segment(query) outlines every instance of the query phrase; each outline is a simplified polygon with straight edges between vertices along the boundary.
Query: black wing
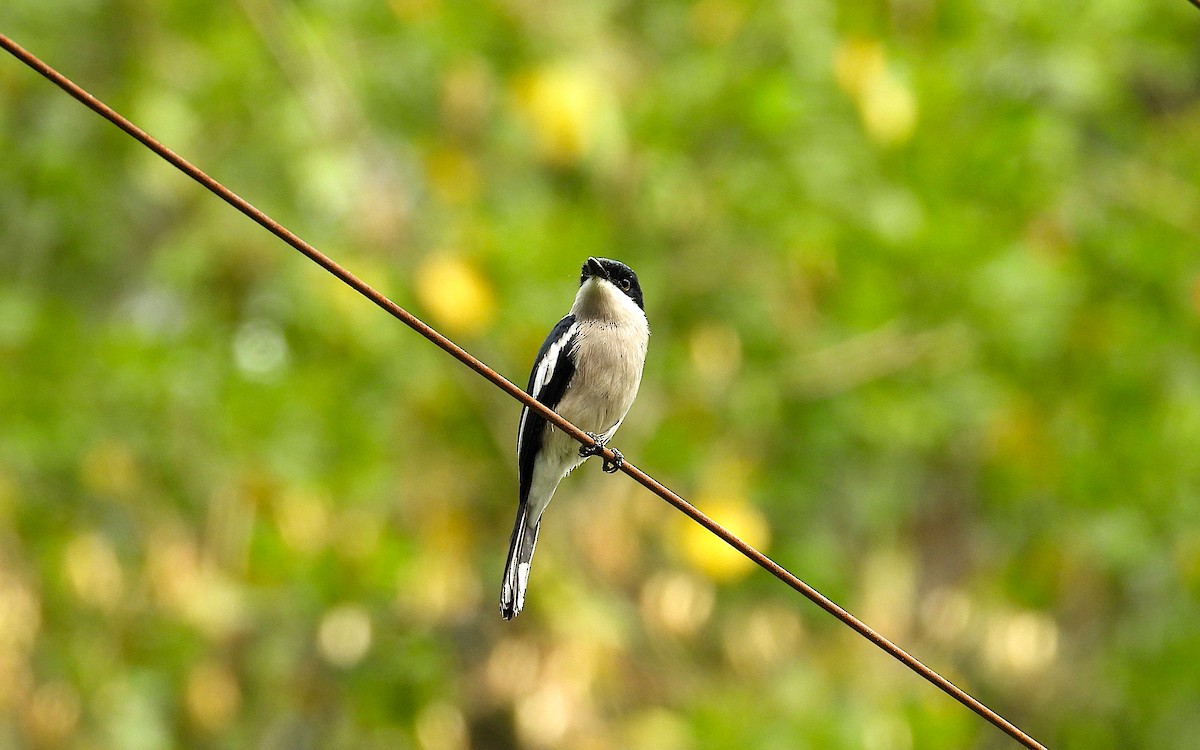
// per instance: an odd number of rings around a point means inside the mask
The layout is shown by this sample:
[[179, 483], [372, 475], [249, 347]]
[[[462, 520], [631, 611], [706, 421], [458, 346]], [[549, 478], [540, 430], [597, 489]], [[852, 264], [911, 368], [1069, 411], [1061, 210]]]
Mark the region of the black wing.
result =
[[[556, 409], [566, 390], [575, 371], [574, 351], [578, 337], [578, 326], [573, 315], [568, 315], [559, 321], [542, 345], [534, 364], [526, 391], [551, 409]], [[526, 407], [522, 410], [518, 435], [519, 499], [524, 504], [530, 490], [535, 459], [543, 444], [545, 419]]]

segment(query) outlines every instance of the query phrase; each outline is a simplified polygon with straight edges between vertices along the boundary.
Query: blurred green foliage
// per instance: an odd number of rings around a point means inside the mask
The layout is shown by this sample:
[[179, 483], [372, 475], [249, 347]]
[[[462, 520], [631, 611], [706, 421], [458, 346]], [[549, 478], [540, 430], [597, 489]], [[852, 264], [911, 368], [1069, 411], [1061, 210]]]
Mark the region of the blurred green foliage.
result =
[[[1200, 731], [1200, 72], [1196, 10], [1185, 3], [1011, 1], [539, 3], [523, 0], [56, 2], [7, 0], [0, 29], [276, 218], [517, 381], [572, 296], [580, 262], [591, 253], [623, 259], [641, 273], [654, 335], [643, 391], [617, 442], [628, 456], [1053, 748], [1192, 748]], [[631, 484], [587, 466], [564, 483], [546, 520], [526, 614], [504, 624], [495, 603], [515, 502], [515, 404], [12, 59], [0, 62], [0, 748], [202, 748], [1005, 748], [1009, 740]]]

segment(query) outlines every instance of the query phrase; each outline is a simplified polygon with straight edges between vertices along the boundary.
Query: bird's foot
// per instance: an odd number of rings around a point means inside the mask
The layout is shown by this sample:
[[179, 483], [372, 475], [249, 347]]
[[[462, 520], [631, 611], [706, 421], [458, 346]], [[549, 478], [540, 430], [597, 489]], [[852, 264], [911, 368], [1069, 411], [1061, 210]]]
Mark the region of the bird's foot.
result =
[[582, 445], [579, 449], [579, 456], [586, 458], [599, 454], [604, 449], [607, 442], [603, 436], [597, 433], [589, 432], [584, 432], [588, 437], [594, 441], [594, 444], [586, 445]]
[[620, 470], [624, 463], [624, 458], [622, 453], [618, 450], [614, 448], [611, 450], [614, 455], [613, 460], [605, 460], [602, 466], [602, 470], [607, 473], [615, 473]]
[[[605, 449], [607, 441], [602, 435], [590, 432], [584, 433], [594, 441], [594, 444], [581, 446], [579, 450], [579, 456], [586, 458], [599, 454]], [[615, 473], [624, 465], [624, 457], [617, 449], [611, 449], [615, 457], [611, 460], [605, 459], [601, 469], [608, 473]]]

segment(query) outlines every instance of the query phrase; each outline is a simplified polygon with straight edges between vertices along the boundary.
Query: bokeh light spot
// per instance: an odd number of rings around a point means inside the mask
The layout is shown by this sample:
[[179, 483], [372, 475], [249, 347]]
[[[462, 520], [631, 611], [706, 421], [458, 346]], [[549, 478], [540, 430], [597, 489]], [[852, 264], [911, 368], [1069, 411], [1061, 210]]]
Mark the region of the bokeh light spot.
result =
[[0, 570], [0, 656], [10, 656], [26, 652], [33, 645], [41, 625], [40, 602], [33, 592], [19, 578]]
[[185, 690], [185, 700], [189, 715], [202, 728], [208, 731], [216, 731], [226, 726], [236, 713], [241, 703], [241, 693], [235, 675], [224, 665], [205, 661], [193, 668], [188, 675]]
[[421, 709], [417, 717], [415, 726], [418, 743], [423, 750], [460, 750], [469, 747], [466, 722], [461, 711], [450, 703], [438, 701], [427, 705]]
[[534, 685], [541, 663], [540, 652], [534, 644], [522, 639], [508, 638], [499, 642], [493, 649], [487, 660], [486, 667], [487, 682], [492, 692], [501, 698], [510, 698], [529, 692]]
[[751, 676], [766, 673], [771, 669], [790, 664], [803, 637], [802, 623], [795, 609], [783, 606], [766, 605], [757, 607], [745, 614], [736, 616], [725, 624], [722, 635], [725, 652], [732, 666], [740, 673]]
[[567, 688], [555, 680], [544, 683], [534, 692], [518, 702], [516, 709], [517, 728], [519, 736], [528, 744], [538, 747], [556, 747], [563, 739], [571, 725], [574, 717], [574, 707]]
[[25, 712], [25, 720], [29, 733], [35, 739], [37, 746], [55, 746], [65, 741], [75, 730], [80, 718], [81, 710], [79, 695], [69, 684], [55, 681], [38, 687], [33, 694]]
[[123, 590], [123, 575], [121, 566], [114, 550], [105, 537], [97, 533], [87, 533], [76, 536], [65, 546], [63, 563], [67, 578], [80, 600], [105, 610], [112, 610], [120, 600]]
[[998, 673], [1024, 675], [1042, 671], [1052, 663], [1058, 652], [1058, 627], [1050, 617], [1038, 612], [1029, 611], [997, 616], [989, 623], [985, 639], [984, 655], [989, 666]]
[[678, 713], [662, 708], [650, 708], [634, 715], [626, 724], [623, 734], [624, 742], [622, 746], [634, 750], [685, 750], [693, 746], [693, 738], [687, 722]]
[[318, 631], [318, 644], [321, 655], [332, 665], [340, 667], [350, 667], [362, 660], [370, 647], [372, 639], [372, 626], [370, 616], [362, 607], [355, 605], [342, 605], [331, 610], [322, 617]]
[[912, 136], [917, 120], [917, 103], [911, 91], [888, 67], [883, 46], [878, 40], [853, 38], [842, 41], [835, 50], [834, 65], [835, 78], [839, 86], [856, 104], [868, 136], [878, 144], [887, 145], [903, 143]]
[[440, 254], [426, 259], [416, 270], [416, 293], [421, 304], [430, 314], [434, 323], [442, 327], [451, 335], [472, 336], [483, 333], [492, 323], [495, 313], [495, 296], [491, 285], [474, 263], [458, 256]]
[[593, 68], [585, 65], [565, 63], [539, 68], [520, 77], [515, 84], [515, 100], [518, 113], [531, 130], [538, 150], [547, 161], [562, 165], [571, 165], [619, 137], [616, 106], [611, 93]]
[[640, 602], [643, 618], [653, 626], [677, 635], [685, 635], [693, 633], [705, 623], [711, 613], [714, 601], [714, 593], [710, 584], [691, 575], [683, 573], [663, 573], [651, 577], [642, 588]]
[[469, 202], [478, 194], [481, 184], [481, 178], [477, 167], [469, 155], [458, 149], [442, 147], [432, 150], [426, 157], [426, 169], [430, 185], [437, 197], [447, 204], [461, 204]]
[[[770, 529], [766, 519], [758, 509], [751, 504], [748, 494], [753, 468], [750, 462], [737, 456], [733, 448], [729, 448], [712, 460], [700, 482], [695, 504], [718, 523], [762, 552], [770, 542]], [[682, 525], [681, 547], [684, 558], [696, 569], [717, 582], [728, 583], [742, 577], [754, 567], [754, 563], [699, 524], [687, 523]]]
[[281, 330], [275, 324], [262, 320], [253, 320], [242, 325], [235, 334], [232, 344], [234, 361], [239, 370], [248, 378], [266, 381], [275, 379], [287, 365], [289, 354], [287, 342]]
[[[704, 528], [695, 523], [685, 526], [683, 547], [686, 559], [696, 568], [719, 582], [730, 582], [742, 577], [754, 567], [754, 563]], [[702, 503], [703, 511], [727, 529], [761, 551], [765, 550], [770, 538], [770, 530], [765, 518], [742, 498], [728, 498]]]
[[322, 549], [328, 542], [331, 530], [329, 509], [323, 497], [311, 492], [298, 489], [281, 493], [275, 504], [275, 515], [281, 536], [286, 544], [293, 549], [303, 554], [312, 554]]

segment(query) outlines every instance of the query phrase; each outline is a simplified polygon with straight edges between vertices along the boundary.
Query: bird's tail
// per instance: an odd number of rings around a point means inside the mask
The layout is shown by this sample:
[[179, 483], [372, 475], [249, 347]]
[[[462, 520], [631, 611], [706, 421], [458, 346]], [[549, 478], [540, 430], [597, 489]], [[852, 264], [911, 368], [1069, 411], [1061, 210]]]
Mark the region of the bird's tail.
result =
[[508, 556], [504, 572], [500, 602], [501, 612], [505, 620], [511, 620], [522, 610], [531, 564], [541, 519], [530, 521], [527, 505], [523, 503], [518, 513], [512, 534]]

